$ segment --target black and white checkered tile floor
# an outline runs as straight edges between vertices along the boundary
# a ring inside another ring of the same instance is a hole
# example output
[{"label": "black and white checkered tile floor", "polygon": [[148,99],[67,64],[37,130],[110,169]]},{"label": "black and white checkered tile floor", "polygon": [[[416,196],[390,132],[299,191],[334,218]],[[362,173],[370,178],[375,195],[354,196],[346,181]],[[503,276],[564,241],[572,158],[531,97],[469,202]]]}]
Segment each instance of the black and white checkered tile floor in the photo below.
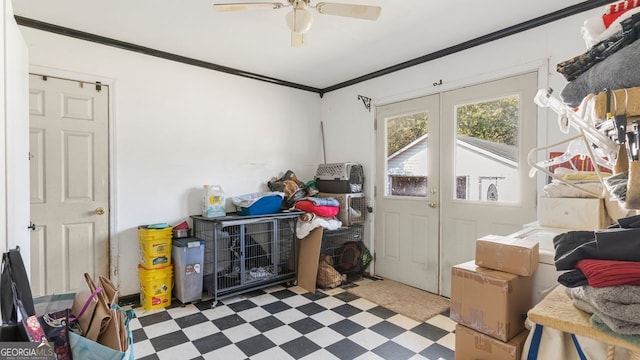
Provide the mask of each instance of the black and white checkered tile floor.
[{"label": "black and white checkered tile floor", "polygon": [[146,312],[142,307],[135,308],[136,317],[131,324],[134,340],[135,359],[219,359],[224,360],[243,359],[411,359],[454,360],[455,323],[448,318],[448,312],[438,315],[422,323],[409,318],[354,295],[340,288],[312,294],[297,286],[287,288],[280,285],[221,300],[213,308],[211,300],[183,306],[179,303],[165,309]]}]

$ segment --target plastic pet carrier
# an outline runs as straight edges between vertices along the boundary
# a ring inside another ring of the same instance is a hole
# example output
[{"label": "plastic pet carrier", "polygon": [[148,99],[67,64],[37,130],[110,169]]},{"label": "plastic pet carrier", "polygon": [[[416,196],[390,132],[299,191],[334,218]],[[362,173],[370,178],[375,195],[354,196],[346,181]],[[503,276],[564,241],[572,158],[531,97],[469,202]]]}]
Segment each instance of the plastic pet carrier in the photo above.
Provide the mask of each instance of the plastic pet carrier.
[{"label": "plastic pet carrier", "polygon": [[317,187],[320,192],[329,193],[358,193],[363,192],[364,178],[364,173],[362,165],[355,163],[347,162],[343,163],[319,164],[315,178]]},{"label": "plastic pet carrier", "polygon": [[331,197],[335,198],[340,204],[340,209],[337,218],[346,226],[354,224],[360,224],[365,221],[367,210],[366,198],[364,193],[348,193],[344,194],[330,193],[319,193],[318,197],[324,198]]}]

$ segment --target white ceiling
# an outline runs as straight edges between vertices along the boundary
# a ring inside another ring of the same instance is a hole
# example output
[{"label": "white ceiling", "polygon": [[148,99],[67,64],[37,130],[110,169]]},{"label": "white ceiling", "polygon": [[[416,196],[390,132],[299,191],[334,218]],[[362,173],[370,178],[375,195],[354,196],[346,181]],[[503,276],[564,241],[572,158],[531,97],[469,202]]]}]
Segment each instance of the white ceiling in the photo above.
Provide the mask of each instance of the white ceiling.
[{"label": "white ceiling", "polygon": [[107,0],[13,0],[13,7],[16,15],[207,62],[311,87],[322,89],[473,39],[582,2],[582,0],[484,0],[466,1],[442,0],[332,0],[336,2],[382,6],[382,11],[378,21],[372,21],[320,14],[313,10],[314,24],[306,36],[307,45],[299,48],[290,48],[290,36],[285,17],[290,8],[233,12],[215,12],[212,7],[213,2],[247,2],[247,0]]}]

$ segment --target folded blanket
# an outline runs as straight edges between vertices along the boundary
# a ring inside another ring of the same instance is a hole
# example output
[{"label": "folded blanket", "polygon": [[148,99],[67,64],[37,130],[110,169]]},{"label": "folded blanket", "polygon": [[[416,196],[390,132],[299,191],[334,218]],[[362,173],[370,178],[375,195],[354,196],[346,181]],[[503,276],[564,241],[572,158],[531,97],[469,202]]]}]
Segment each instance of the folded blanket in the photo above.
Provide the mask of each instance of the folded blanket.
[{"label": "folded blanket", "polygon": [[595,236],[593,231],[571,231],[557,235],[553,240],[555,252],[554,259],[555,265],[557,270],[573,270],[577,262],[582,259],[591,259],[598,258],[598,250],[596,244]]},{"label": "folded blanket", "polygon": [[594,328],[609,335],[614,336],[629,342],[640,346],[640,335],[630,335],[620,334],[615,332],[604,323],[602,319],[600,319],[597,315],[593,314],[590,319],[590,322]]},{"label": "folded blanket", "polygon": [[315,204],[313,205],[320,206],[330,206],[339,207],[340,205],[339,201],[333,197],[319,198],[321,197],[306,197],[308,198],[304,198],[304,200],[310,201]]},{"label": "folded blanket", "polygon": [[640,228],[611,228],[609,229],[594,231],[597,249],[596,256],[582,257],[585,259],[589,258],[594,259],[609,260],[632,261],[640,261]]},{"label": "folded blanket", "polygon": [[587,95],[592,94],[597,94],[607,89],[615,90],[640,86],[640,74],[637,70],[640,65],[640,41],[635,41],[611,55],[604,61],[598,62],[574,80],[570,81],[562,90],[560,95],[563,101],[570,106],[575,107],[580,105]]},{"label": "folded blanket", "polygon": [[587,259],[582,259],[576,265],[576,271],[581,271],[588,281],[588,285],[595,287],[604,287],[620,285],[640,285],[640,262],[630,261],[601,260]]},{"label": "folded blanket", "polygon": [[568,288],[573,288],[586,285],[589,285],[587,278],[583,272],[579,269],[575,269],[561,274],[557,279],[560,284]]},{"label": "folded blanket", "polygon": [[316,215],[312,213],[307,213],[302,215],[301,215],[296,223],[296,234],[299,239],[305,238],[311,231],[317,227],[321,226],[326,229],[331,230],[335,230],[343,226],[340,220],[333,218],[327,218]]},{"label": "folded blanket", "polygon": [[618,333],[632,335],[640,334],[640,288],[635,286],[624,285],[622,286],[614,286],[602,288],[594,288],[590,286],[584,286],[573,288],[567,288],[567,293],[572,300],[575,307],[586,312],[597,315],[611,330]]},{"label": "folded blanket", "polygon": [[593,193],[603,193],[603,185],[598,182],[582,183],[578,185],[581,189],[576,188],[572,186],[562,183],[557,182],[553,182],[542,187],[546,197],[558,197],[581,198],[594,198]]}]

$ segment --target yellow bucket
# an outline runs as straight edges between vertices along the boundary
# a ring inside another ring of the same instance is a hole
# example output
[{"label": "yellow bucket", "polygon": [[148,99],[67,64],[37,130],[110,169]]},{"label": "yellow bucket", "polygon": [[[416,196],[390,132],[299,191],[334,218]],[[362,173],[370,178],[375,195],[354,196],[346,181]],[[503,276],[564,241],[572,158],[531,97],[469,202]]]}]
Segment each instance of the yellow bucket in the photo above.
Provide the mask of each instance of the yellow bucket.
[{"label": "yellow bucket", "polygon": [[141,304],[145,310],[150,310],[163,308],[169,306],[171,303],[171,297],[173,284],[172,279],[173,273],[172,266],[170,265],[155,269],[147,269],[141,265],[138,266],[138,271],[140,283],[140,298]]},{"label": "yellow bucket", "polygon": [[145,227],[138,227],[140,251],[140,262],[145,268],[150,269],[164,267],[171,264],[172,228],[158,229],[149,229]]}]

